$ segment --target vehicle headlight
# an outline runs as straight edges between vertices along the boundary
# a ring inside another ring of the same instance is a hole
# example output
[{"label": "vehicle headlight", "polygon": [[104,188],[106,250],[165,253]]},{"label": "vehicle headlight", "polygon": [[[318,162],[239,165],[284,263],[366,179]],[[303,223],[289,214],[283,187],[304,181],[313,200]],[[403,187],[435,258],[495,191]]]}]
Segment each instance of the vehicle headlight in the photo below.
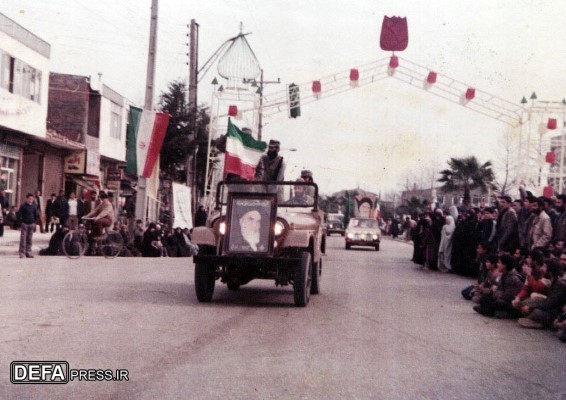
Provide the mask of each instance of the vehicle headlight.
[{"label": "vehicle headlight", "polygon": [[373,239],[376,240],[378,239],[378,235],[377,234],[373,234]]},{"label": "vehicle headlight", "polygon": [[285,225],[279,220],[277,220],[275,226],[274,225],[274,230],[275,236],[279,236],[283,234],[285,230]]},{"label": "vehicle headlight", "polygon": [[347,236],[348,238],[352,239],[354,237],[353,233],[349,232],[348,231]]}]

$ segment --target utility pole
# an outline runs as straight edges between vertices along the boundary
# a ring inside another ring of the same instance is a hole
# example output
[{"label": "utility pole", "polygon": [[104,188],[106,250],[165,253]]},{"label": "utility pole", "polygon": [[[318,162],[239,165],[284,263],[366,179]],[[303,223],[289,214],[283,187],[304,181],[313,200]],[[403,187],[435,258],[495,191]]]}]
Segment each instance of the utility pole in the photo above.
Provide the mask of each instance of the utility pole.
[{"label": "utility pole", "polygon": [[[194,136],[193,140],[197,139],[197,132],[198,104],[197,102],[198,82],[198,30],[199,26],[194,19],[191,18],[189,36],[189,76],[188,99],[189,110],[194,116],[191,123]],[[187,155],[187,162],[186,166],[187,176],[186,184],[191,187],[192,207],[192,211],[195,212],[196,208],[198,194],[197,187],[197,170],[196,172],[198,147],[196,145],[192,155]],[[189,171],[191,171],[191,175],[189,178]],[[192,168],[190,161],[192,158]]]},{"label": "utility pole", "polygon": [[259,113],[258,120],[258,140],[261,140],[262,136],[262,130],[263,126],[262,123],[262,119],[263,91],[264,85],[269,84],[279,84],[280,82],[280,78],[277,78],[277,81],[264,81],[264,78],[263,69],[261,69],[260,82],[259,89],[258,89],[260,97]]},{"label": "utility pole", "polygon": [[[146,80],[146,85],[144,109],[147,111],[151,111],[153,107],[153,102],[154,82],[156,58],[157,29],[158,11],[158,0],[152,0],[150,28],[149,47]],[[136,198],[136,219],[140,219],[145,222],[147,215],[147,182],[146,177],[138,176],[138,182]],[[141,171],[137,171],[139,176]]]}]

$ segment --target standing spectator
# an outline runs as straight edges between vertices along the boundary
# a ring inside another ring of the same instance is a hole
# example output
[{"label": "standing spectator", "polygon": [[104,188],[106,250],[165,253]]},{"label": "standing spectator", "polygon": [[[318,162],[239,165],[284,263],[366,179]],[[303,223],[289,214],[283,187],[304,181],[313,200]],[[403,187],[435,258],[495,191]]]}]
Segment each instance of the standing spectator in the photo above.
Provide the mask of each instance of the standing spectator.
[{"label": "standing spectator", "polygon": [[543,206],[544,210],[546,213],[550,218],[553,229],[559,216],[558,212],[555,209],[555,204],[553,200],[551,198],[543,197]]},{"label": "standing spectator", "polygon": [[57,229],[64,225],[65,227],[68,216],[69,209],[68,208],[69,206],[63,190],[59,190],[59,195],[56,199],[54,203],[54,209],[53,209],[55,217],[59,220],[57,225]]},{"label": "standing spectator", "polygon": [[2,237],[4,233],[4,218],[7,214],[9,210],[10,206],[4,190],[0,190],[0,213],[2,213],[2,222],[0,222],[0,237]]},{"label": "standing spectator", "polygon": [[51,198],[47,201],[45,211],[46,222],[45,223],[45,232],[53,232],[55,228],[56,223],[55,225],[53,218],[56,218],[54,213],[55,201],[57,197],[55,193],[51,193]]},{"label": "standing spectator", "polygon": [[97,207],[101,204],[101,200],[97,197],[97,192],[93,191],[89,193],[85,192],[83,203],[83,210],[84,214],[88,214]]},{"label": "standing spectator", "polygon": [[548,246],[552,237],[552,225],[549,217],[543,209],[543,198],[539,197],[531,205],[531,212],[535,215],[530,231],[530,240],[531,250],[537,248],[544,248]]},{"label": "standing spectator", "polygon": [[207,213],[203,205],[199,205],[195,215],[194,227],[205,226],[206,224],[207,217]]},{"label": "standing spectator", "polygon": [[411,260],[416,264],[423,265],[424,263],[424,254],[422,250],[421,244],[422,240],[421,237],[421,233],[423,229],[424,219],[424,214],[419,216],[418,221],[415,227],[412,231],[413,249],[413,256]]},{"label": "standing spectator", "polygon": [[[484,215],[480,223],[479,221],[479,242],[488,244],[490,253],[496,250],[495,242],[496,232],[496,221],[494,218],[494,209],[490,207],[484,208],[482,214]],[[480,215],[480,213],[477,214]]]},{"label": "standing spectator", "polygon": [[527,236],[528,232],[527,225],[527,220],[530,214],[528,209],[524,206],[524,202],[519,199],[513,201],[512,207],[516,214],[517,215],[518,223],[519,247],[523,248],[527,248]]},{"label": "standing spectator", "polygon": [[558,213],[555,224],[553,227],[553,241],[556,242],[562,241],[562,242],[566,241],[566,195],[562,194],[557,197],[555,203],[556,210]]},{"label": "standing spectator", "polygon": [[21,205],[18,211],[18,218],[21,222],[21,230],[19,250],[19,254],[20,258],[33,258],[32,249],[33,234],[35,227],[37,212],[37,207],[34,203],[35,199],[33,193],[28,193],[26,197],[26,201]]},{"label": "standing spectator", "polygon": [[37,207],[37,213],[36,224],[39,225],[40,229],[40,233],[44,233],[45,232],[44,227],[44,216],[42,210],[43,212],[43,197],[40,190],[36,189],[34,197],[35,203]]},{"label": "standing spectator", "polygon": [[500,251],[512,254],[515,249],[519,247],[519,243],[518,220],[515,211],[511,206],[512,202],[510,196],[504,195],[499,197],[499,202],[500,212],[497,218],[496,229],[496,238],[499,252]]},{"label": "standing spectator", "polygon": [[452,236],[454,232],[455,228],[455,223],[453,217],[449,215],[450,216],[446,216],[446,224],[442,227],[440,243],[439,249],[438,268],[441,272],[451,272],[452,240]]},{"label": "standing spectator", "polygon": [[161,245],[159,233],[156,228],[156,223],[150,223],[147,229],[144,233],[142,241],[142,253],[143,257],[161,257],[161,250],[159,247],[160,243]]},{"label": "standing spectator", "polygon": [[436,246],[433,230],[432,219],[430,213],[426,213],[422,227],[421,234],[421,246],[423,250],[424,258],[424,264],[423,269],[426,271],[431,271],[433,267],[432,263],[434,259],[434,254]]},{"label": "standing spectator", "polygon": [[67,225],[68,225],[71,231],[77,229],[79,223],[83,215],[83,204],[82,200],[76,198],[75,192],[71,192],[69,196],[68,205],[68,221]]}]

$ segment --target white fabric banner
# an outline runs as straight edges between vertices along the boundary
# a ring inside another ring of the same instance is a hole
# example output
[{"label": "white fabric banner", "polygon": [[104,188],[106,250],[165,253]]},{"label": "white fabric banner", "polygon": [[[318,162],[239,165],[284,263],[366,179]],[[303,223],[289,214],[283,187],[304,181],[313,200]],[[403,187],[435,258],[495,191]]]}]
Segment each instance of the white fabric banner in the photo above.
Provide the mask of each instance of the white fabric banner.
[{"label": "white fabric banner", "polygon": [[173,206],[174,218],[172,226],[174,228],[178,227],[193,229],[193,224],[191,208],[191,188],[181,184],[173,183],[172,187],[173,191]]}]

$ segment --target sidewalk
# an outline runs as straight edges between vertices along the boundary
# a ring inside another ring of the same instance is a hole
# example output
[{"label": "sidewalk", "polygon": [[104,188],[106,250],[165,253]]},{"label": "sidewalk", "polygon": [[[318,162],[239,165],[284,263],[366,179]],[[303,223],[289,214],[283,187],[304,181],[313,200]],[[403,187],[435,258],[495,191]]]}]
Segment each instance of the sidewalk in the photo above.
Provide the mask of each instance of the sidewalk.
[{"label": "sidewalk", "polygon": [[[3,237],[0,237],[0,256],[18,256],[20,236],[20,230],[13,230],[6,226],[5,226]],[[34,256],[38,256],[40,248],[47,248],[51,237],[53,233],[40,233],[39,227],[33,237],[32,251]]]}]

